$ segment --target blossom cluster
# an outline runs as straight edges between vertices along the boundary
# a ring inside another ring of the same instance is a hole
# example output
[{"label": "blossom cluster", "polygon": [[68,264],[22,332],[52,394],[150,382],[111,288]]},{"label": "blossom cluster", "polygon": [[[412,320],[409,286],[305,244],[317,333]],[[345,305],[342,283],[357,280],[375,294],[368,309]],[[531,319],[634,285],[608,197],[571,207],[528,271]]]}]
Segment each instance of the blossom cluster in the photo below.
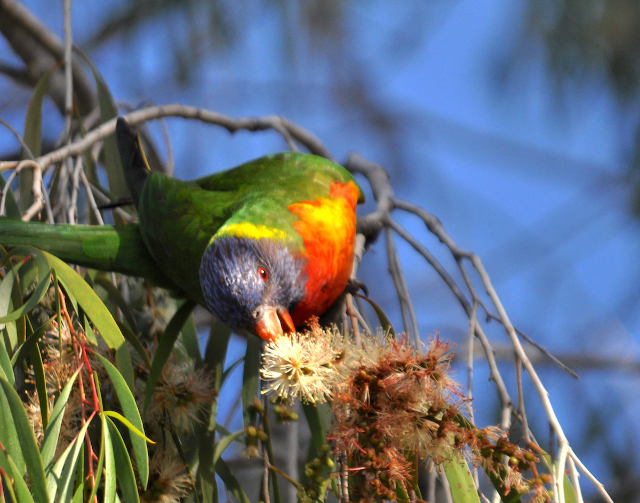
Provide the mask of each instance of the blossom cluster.
[{"label": "blossom cluster", "polygon": [[350,475],[351,501],[395,500],[415,490],[417,461],[430,459],[436,466],[463,454],[474,465],[502,479],[505,491],[527,492],[535,485],[535,493],[546,496],[541,479],[527,480],[521,474],[540,460],[533,453],[514,444],[497,427],[478,429],[463,416],[462,410],[468,404],[459,383],[451,377],[452,344],[436,335],[418,348],[405,335],[397,338],[381,333],[375,336],[365,336],[358,343],[336,331],[326,331],[314,322],[307,332],[277,339],[266,347],[263,357],[262,376],[266,383],[266,390],[282,397],[297,397],[308,403],[331,401],[334,422],[328,437],[336,453],[346,458]]}]

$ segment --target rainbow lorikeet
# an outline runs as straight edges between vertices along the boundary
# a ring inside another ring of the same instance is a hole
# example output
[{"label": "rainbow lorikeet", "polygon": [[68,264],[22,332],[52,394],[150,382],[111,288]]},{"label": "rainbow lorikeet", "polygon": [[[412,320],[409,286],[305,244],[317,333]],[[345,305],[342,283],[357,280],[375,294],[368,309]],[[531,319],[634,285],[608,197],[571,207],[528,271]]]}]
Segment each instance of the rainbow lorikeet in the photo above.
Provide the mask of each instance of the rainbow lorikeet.
[{"label": "rainbow lorikeet", "polygon": [[58,235],[59,239],[47,240],[47,250],[65,260],[91,267],[156,278],[165,284],[170,283],[206,307],[231,329],[245,329],[268,341],[301,325],[312,316],[323,314],[345,290],[352,268],[356,225],[355,206],[365,200],[362,191],[350,173],[340,166],[318,156],[289,152],[265,156],[232,169],[191,181],[180,181],[149,170],[138,136],[124,118],[118,118],[116,136],[127,183],[138,212],[139,224],[120,227],[76,226],[0,221],[0,244],[7,246],[30,244],[39,246],[37,235]]}]

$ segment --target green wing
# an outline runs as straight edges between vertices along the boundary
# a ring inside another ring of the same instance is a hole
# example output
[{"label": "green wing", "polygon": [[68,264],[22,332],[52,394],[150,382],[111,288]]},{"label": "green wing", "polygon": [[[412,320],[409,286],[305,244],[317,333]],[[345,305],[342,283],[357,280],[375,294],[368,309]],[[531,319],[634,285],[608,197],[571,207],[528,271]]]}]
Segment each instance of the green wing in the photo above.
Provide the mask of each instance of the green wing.
[{"label": "green wing", "polygon": [[182,287],[187,294],[204,305],[204,301],[199,282],[199,267],[202,256],[212,236],[227,218],[235,199],[234,193],[214,192],[208,191],[192,183],[176,180],[155,172],[149,174],[141,193],[138,211],[142,237],[149,251],[165,274]]},{"label": "green wing", "polygon": [[303,246],[302,240],[295,230],[294,224],[298,217],[287,209],[290,205],[304,201],[311,201],[329,197],[332,185],[336,182],[344,183],[355,182],[360,194],[359,202],[364,202],[364,194],[351,174],[342,167],[324,158],[313,155],[288,152],[263,157],[229,170],[211,175],[193,182],[205,190],[233,193],[235,201],[233,213],[220,232],[224,234],[228,225],[247,223],[277,229],[284,244],[295,249]]},{"label": "green wing", "polygon": [[[264,156],[231,169],[213,174],[193,181],[193,183],[208,191],[236,192],[239,196],[261,191],[272,193],[272,191],[287,191],[291,203],[306,200],[312,200],[318,197],[327,197],[331,184],[335,181],[346,183],[355,180],[351,174],[344,168],[322,157],[308,154],[288,152]],[[360,192],[359,202],[364,202],[364,194],[358,185]]]}]

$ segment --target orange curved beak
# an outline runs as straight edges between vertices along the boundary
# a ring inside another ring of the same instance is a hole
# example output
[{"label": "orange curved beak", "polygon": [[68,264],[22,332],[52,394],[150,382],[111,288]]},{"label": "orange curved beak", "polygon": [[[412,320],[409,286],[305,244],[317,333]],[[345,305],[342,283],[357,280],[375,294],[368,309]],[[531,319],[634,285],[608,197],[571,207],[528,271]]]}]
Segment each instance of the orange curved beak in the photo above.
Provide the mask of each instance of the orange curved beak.
[{"label": "orange curved beak", "polygon": [[286,333],[295,333],[295,327],[288,311],[280,308],[276,309],[266,309],[263,315],[254,327],[254,332],[261,338],[270,343],[278,337],[282,336]]}]

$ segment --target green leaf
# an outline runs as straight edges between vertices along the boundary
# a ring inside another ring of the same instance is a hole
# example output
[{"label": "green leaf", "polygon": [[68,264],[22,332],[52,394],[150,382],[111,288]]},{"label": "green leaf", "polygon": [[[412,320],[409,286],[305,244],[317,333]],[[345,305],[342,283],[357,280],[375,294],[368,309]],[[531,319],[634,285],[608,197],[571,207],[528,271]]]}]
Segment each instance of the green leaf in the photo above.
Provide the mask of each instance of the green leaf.
[{"label": "green leaf", "polygon": [[107,423],[108,419],[106,416],[102,415],[103,431],[103,440],[105,448],[105,472],[104,503],[114,503],[115,501],[117,485],[116,472],[116,465],[114,451],[110,433]]},{"label": "green leaf", "polygon": [[6,181],[3,176],[0,175],[0,191],[7,192],[5,203],[6,216],[12,219],[20,220],[21,216],[21,213],[12,190],[10,187],[6,186]]},{"label": "green leaf", "polygon": [[355,296],[369,303],[372,307],[377,315],[382,328],[384,331],[390,333],[394,337],[396,337],[396,333],[390,320],[382,308],[375,302],[369,298],[357,293],[354,293]]},{"label": "green leaf", "polygon": [[254,400],[258,394],[259,374],[261,350],[261,340],[254,336],[247,337],[247,344],[245,358],[241,396],[242,396],[244,425],[245,429],[250,426],[255,424],[257,413],[253,405]]},{"label": "green leaf", "polygon": [[[83,484],[85,476],[85,449],[81,449],[76,463],[76,471],[75,486],[77,487]],[[75,499],[75,493],[74,496]]]},{"label": "green leaf", "polygon": [[136,435],[131,435],[131,442],[136,460],[139,475],[143,488],[147,487],[149,472],[149,464],[147,447],[144,435],[144,426],[134,397],[124,380],[122,376],[110,361],[97,353],[93,353],[100,361],[107,372],[118,397],[124,416],[139,432],[141,432],[144,438]]},{"label": "green leaf", "polygon": [[88,420],[75,438],[60,456],[51,471],[51,474],[47,480],[49,489],[53,493],[55,490],[55,501],[62,502],[68,502],[72,497],[75,468],[81,449],[84,444],[86,432],[92,420]]},{"label": "green leaf", "polygon": [[[20,263],[8,270],[0,285],[0,316],[5,317],[9,311],[11,303],[11,296],[14,286],[17,273],[22,264]],[[4,328],[4,324],[0,323],[0,329]]]},{"label": "green leaf", "polygon": [[461,453],[455,451],[451,459],[444,462],[443,467],[450,486],[452,496],[455,503],[480,503],[480,501],[471,472],[470,473],[469,467]]},{"label": "green leaf", "polygon": [[[42,106],[48,83],[53,71],[57,70],[58,64],[41,77],[35,88],[27,109],[24,128],[23,139],[34,157],[38,157],[41,155],[42,141]],[[33,195],[32,191],[33,181],[33,171],[30,169],[24,169],[19,173],[20,183],[20,208],[22,212],[26,211],[33,202]],[[26,151],[22,158],[28,158]]]},{"label": "green leaf", "polygon": [[182,329],[182,341],[189,357],[195,361],[196,368],[201,367],[203,360],[199,346],[198,333],[193,315],[188,317]]},{"label": "green leaf", "polygon": [[[19,247],[13,249],[7,258],[13,256],[28,256],[35,260],[38,270],[40,281],[31,295],[28,301],[17,309],[0,317],[0,324],[15,320],[32,310],[40,301],[45,295],[50,283],[50,266],[43,252],[33,247]],[[17,274],[17,270],[15,266],[11,271],[14,271],[12,276],[11,285],[15,280],[15,274]],[[9,272],[0,286],[2,289],[6,280],[8,280],[11,272]],[[9,284],[5,287],[9,290]],[[10,291],[13,291],[13,287],[11,287]]]},{"label": "green leaf", "polygon": [[116,360],[118,367],[130,390],[134,390],[134,375],[130,355],[124,338],[111,314],[101,301],[97,295],[80,276],[67,265],[56,257],[46,252],[42,252],[46,257],[67,291],[73,291],[79,305],[93,323],[108,346],[116,352]]},{"label": "green leaf", "polygon": [[4,341],[4,337],[0,336],[0,355],[0,376],[2,376],[10,382],[14,387],[15,381],[13,370],[7,349]]},{"label": "green leaf", "polygon": [[46,89],[50,78],[53,72],[57,70],[59,65],[56,65],[41,77],[35,88],[27,109],[24,128],[23,138],[26,144],[29,148],[34,157],[38,158],[41,154],[42,140],[42,111],[43,101],[46,94]]},{"label": "green leaf", "polygon": [[15,320],[28,313],[36,306],[45,295],[50,283],[50,275],[48,274],[42,278],[28,301],[20,307],[7,315],[0,318],[0,324]]},{"label": "green leaf", "polygon": [[49,405],[46,384],[46,379],[45,372],[39,345],[36,344],[30,351],[30,358],[32,365],[38,398],[40,406],[40,412],[42,420],[42,425],[43,429],[47,429],[49,418]]},{"label": "green leaf", "polygon": [[331,424],[331,412],[330,407],[327,403],[307,404],[303,403],[302,407],[310,429],[312,437],[311,441],[310,452],[313,447],[313,457],[317,457],[322,452],[321,450],[326,441],[326,436]]},{"label": "green leaf", "polygon": [[73,498],[72,503],[83,503],[84,489],[84,481],[81,482],[81,483],[77,485],[76,491]]},{"label": "green leaf", "polygon": [[98,489],[102,487],[101,484],[101,479],[103,474],[103,470],[105,459],[105,446],[104,437],[102,434],[100,437],[100,446],[98,460],[98,464],[95,472],[95,482],[89,498],[85,501],[90,502],[94,502]]},{"label": "green leaf", "polygon": [[[24,459],[22,455],[19,439],[14,422],[8,400],[4,393],[0,392],[0,426],[0,442],[12,457],[18,468],[22,477],[26,472],[26,467]],[[11,469],[0,455],[0,467],[6,471]]]},{"label": "green leaf", "polygon": [[[224,366],[226,358],[228,346],[231,335],[231,330],[216,319],[212,325],[209,334],[209,339],[206,346],[203,364],[210,371],[214,374],[214,388],[219,392],[224,381]],[[217,401],[214,401],[213,406],[217,405]],[[212,415],[215,417],[215,413]]]},{"label": "green leaf", "polygon": [[[10,473],[15,487],[15,494],[11,494],[18,503],[34,503],[34,501],[30,491],[19,470],[9,453],[5,451],[3,453],[9,468],[7,471]],[[7,480],[7,485],[10,486],[10,481]]]},{"label": "green leaf", "polygon": [[[11,470],[10,468],[7,468],[8,472],[0,468],[0,484],[2,484],[4,479],[4,487],[7,491],[10,497],[9,502],[12,503],[18,501],[14,492],[12,484],[14,478],[10,476]],[[3,462],[8,465],[8,461],[1,461],[6,459],[2,456],[0,456],[0,465]]]},{"label": "green leaf", "polygon": [[[116,198],[125,198],[130,197],[123,171],[116,140],[113,134],[103,140],[103,147],[109,188]],[[109,89],[101,75],[93,64],[87,60],[95,79],[100,110],[101,124],[118,117],[118,110]]]},{"label": "green leaf", "polygon": [[215,463],[215,471],[222,480],[228,489],[240,503],[251,503],[239,482],[225,461],[221,458]]},{"label": "green leaf", "polygon": [[49,423],[44,432],[44,436],[40,450],[43,462],[45,473],[49,476],[52,468],[52,464],[59,438],[60,430],[67,403],[75,381],[80,370],[78,369],[71,377],[62,390],[55,403],[49,421]]},{"label": "green leaf", "polygon": [[104,288],[107,292],[114,300],[122,312],[130,327],[134,334],[139,332],[135,318],[131,312],[127,303],[118,289],[111,281],[103,276],[96,276],[94,282]]},{"label": "green leaf", "polygon": [[214,453],[213,460],[214,465],[222,455],[227,448],[237,439],[245,433],[244,429],[223,437],[217,444]]},{"label": "green leaf", "polygon": [[565,477],[563,485],[563,491],[565,499],[565,503],[577,503],[577,496],[574,488],[566,474],[565,473]]},{"label": "green leaf", "polygon": [[10,352],[11,348],[15,348],[18,343],[18,327],[16,322],[10,322],[6,324],[3,332],[3,336],[4,342],[8,352]]},{"label": "green leaf", "polygon": [[116,319],[116,322],[126,340],[132,345],[142,360],[146,368],[149,369],[151,368],[151,362],[144,347],[136,335],[132,332],[130,328],[121,322]]},{"label": "green leaf", "polygon": [[[308,462],[316,458],[321,457],[323,445],[327,443],[326,439],[327,433],[331,425],[331,409],[328,403],[323,403],[309,404],[302,403],[303,411],[310,429],[311,435],[311,441],[308,448],[307,460]],[[328,478],[329,470],[327,467],[322,467],[322,473],[325,478]]]},{"label": "green leaf", "polygon": [[151,439],[145,436],[143,432],[142,432],[123,416],[117,412],[113,411],[103,411],[103,413],[111,418],[117,419],[133,433],[143,439],[148,443],[155,444]]},{"label": "green leaf", "polygon": [[[83,316],[84,321],[83,325],[85,330],[85,335],[88,340],[92,345],[97,346],[98,342],[96,338],[93,330],[86,315]],[[121,328],[120,324],[118,324],[119,328]],[[123,334],[124,336],[124,331]]]},{"label": "green leaf", "polygon": [[502,503],[515,503],[519,502],[522,496],[519,492],[512,488],[507,492],[506,492],[503,481],[506,475],[506,471],[504,467],[500,467],[495,471],[489,472],[488,474],[491,481],[494,487],[500,496]]},{"label": "green leaf", "polygon": [[183,303],[170,320],[159,342],[152,364],[146,386],[143,411],[143,416],[145,415],[164,366],[172,352],[175,343],[182,328],[196,305],[194,301],[188,300]]},{"label": "green leaf", "polygon": [[[577,497],[574,489],[569,478],[565,472],[563,483],[563,491],[565,499],[565,503],[577,503]],[[543,458],[546,463],[547,468],[551,465],[552,461],[550,455],[540,449]],[[557,473],[558,467],[558,462],[554,460],[553,465]]]},{"label": "green leaf", "polygon": [[396,491],[397,501],[400,503],[409,503],[411,500],[408,494],[405,489],[404,485],[400,482],[396,482]]},{"label": "green leaf", "polygon": [[[4,378],[0,376],[0,386],[10,409],[10,416],[15,427],[19,443],[30,481],[32,494],[38,502],[45,502],[49,501],[43,463],[32,429],[22,402],[11,384]],[[3,423],[5,427],[8,425]]]},{"label": "green leaf", "polygon": [[22,363],[22,362],[36,345],[38,341],[45,333],[50,324],[55,319],[52,317],[42,325],[34,332],[26,340],[18,349],[14,354],[11,360],[11,366],[14,367]]},{"label": "green leaf", "polygon": [[139,502],[139,497],[134,473],[130,457],[121,435],[114,423],[107,416],[107,421],[111,436],[114,455],[116,461],[116,470],[118,478],[118,486],[122,492],[123,497],[125,502]]},{"label": "green leaf", "polygon": [[[216,432],[218,428],[217,419],[217,412],[218,400],[213,400],[209,410],[208,422],[200,427],[198,457],[199,455],[198,476],[204,501],[218,502],[217,484],[215,473],[216,469],[212,455],[215,449]],[[208,371],[213,373],[215,390],[219,392],[222,384],[223,372],[231,331],[217,320],[211,326],[204,356],[203,365]],[[227,430],[224,434],[231,434]]]}]

